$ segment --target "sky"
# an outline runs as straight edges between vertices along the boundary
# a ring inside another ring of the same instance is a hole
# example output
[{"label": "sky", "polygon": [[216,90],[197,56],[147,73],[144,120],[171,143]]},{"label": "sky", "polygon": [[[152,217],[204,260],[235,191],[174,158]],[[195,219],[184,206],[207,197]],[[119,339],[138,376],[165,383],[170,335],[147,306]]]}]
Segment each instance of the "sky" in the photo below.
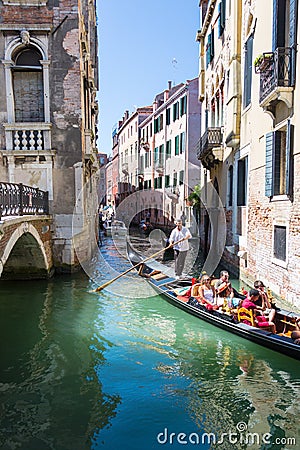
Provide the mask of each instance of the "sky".
[{"label": "sky", "polygon": [[198,76],[198,64],[199,44],[196,40],[196,34],[199,27],[199,0],[97,0],[97,14],[99,49],[100,78],[98,98],[100,112],[98,150],[102,153],[111,154],[112,142],[111,136],[113,127],[123,116],[125,111],[134,112],[136,107],[152,105],[155,95],[167,89],[169,80],[175,85]]}]

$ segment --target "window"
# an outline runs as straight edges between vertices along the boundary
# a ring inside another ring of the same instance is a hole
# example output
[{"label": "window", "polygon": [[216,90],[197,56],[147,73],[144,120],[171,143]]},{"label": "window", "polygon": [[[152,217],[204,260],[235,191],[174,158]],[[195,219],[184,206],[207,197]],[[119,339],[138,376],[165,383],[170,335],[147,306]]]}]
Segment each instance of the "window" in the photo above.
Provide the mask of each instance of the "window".
[{"label": "window", "polygon": [[156,133],[162,130],[163,128],[163,115],[161,114],[160,116],[154,119],[154,133]]},{"label": "window", "polygon": [[218,35],[220,38],[223,34],[225,28],[226,12],[226,0],[221,0],[221,2],[219,4],[219,12],[218,31]]},{"label": "window", "polygon": [[170,185],[170,175],[166,175],[165,178],[165,187],[169,187]]},{"label": "window", "polygon": [[183,185],[184,181],[184,170],[181,170],[179,173],[179,185]]},{"label": "window", "polygon": [[179,102],[177,102],[173,104],[173,121],[177,120],[179,117]]},{"label": "window", "polygon": [[265,183],[265,195],[268,197],[279,195],[286,195],[291,196],[293,192],[293,161],[292,157],[293,151],[293,132],[294,128],[288,120],[286,127],[267,134],[266,137],[266,160]]},{"label": "window", "polygon": [[176,171],[173,175],[173,187],[177,186],[177,174]]},{"label": "window", "polygon": [[182,154],[185,150],[185,132],[182,132],[180,135],[180,154]]},{"label": "window", "polygon": [[166,113],[166,125],[170,125],[170,121],[171,113],[170,108],[167,108]]},{"label": "window", "polygon": [[244,158],[239,160],[238,163],[237,184],[237,206],[246,206],[247,198],[247,189],[248,173],[247,175],[248,169],[248,158],[246,157]]},{"label": "window", "polygon": [[158,177],[154,179],[154,189],[161,189],[162,187],[162,177]]},{"label": "window", "polygon": [[180,99],[180,116],[182,116],[187,113],[186,112],[187,97],[185,96]]},{"label": "window", "polygon": [[274,258],[275,258],[282,261],[286,261],[286,248],[287,240],[286,227],[281,225],[275,225],[274,228],[274,235],[273,250],[273,254]]},{"label": "window", "polygon": [[243,107],[245,108],[250,104],[251,100],[252,75],[252,70],[253,48],[253,35],[251,35],[248,39],[245,44],[244,67],[244,86]]},{"label": "window", "polygon": [[175,138],[175,155],[179,155],[179,136],[178,134]]},{"label": "window", "polygon": [[206,47],[206,68],[211,63],[214,57],[214,29],[212,29],[210,34],[208,36]]},{"label": "window", "polygon": [[171,140],[168,140],[166,143],[166,159],[170,158],[171,156]]},{"label": "window", "polygon": [[149,167],[150,158],[149,157],[149,152],[146,152],[145,155],[145,168],[148,167]]},{"label": "window", "polygon": [[13,68],[12,76],[14,96],[15,122],[44,122],[44,100],[43,77],[43,72],[41,63],[42,57],[41,53],[36,48],[30,47],[21,50],[12,57],[15,64]]},{"label": "window", "polygon": [[154,162],[156,163],[158,161],[159,157],[159,149],[157,146],[154,150]]}]

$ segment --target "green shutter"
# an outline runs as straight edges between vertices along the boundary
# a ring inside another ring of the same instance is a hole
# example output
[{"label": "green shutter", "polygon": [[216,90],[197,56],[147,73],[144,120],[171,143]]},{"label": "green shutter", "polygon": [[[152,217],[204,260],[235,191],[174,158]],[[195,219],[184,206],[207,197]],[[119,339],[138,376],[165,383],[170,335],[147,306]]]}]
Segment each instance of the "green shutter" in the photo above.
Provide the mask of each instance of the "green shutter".
[{"label": "green shutter", "polygon": [[265,196],[270,197],[273,195],[273,168],[274,146],[274,134],[275,133],[271,132],[266,134],[266,155],[265,176]]},{"label": "green shutter", "polygon": [[207,37],[206,52],[206,67],[208,67],[208,66],[211,61],[211,35],[210,33]]},{"label": "green shutter", "polygon": [[167,140],[166,147],[166,159],[167,159],[171,157],[171,140],[169,140],[168,142]]},{"label": "green shutter", "polygon": [[179,155],[179,137],[178,134],[175,138],[175,155]]},{"label": "green shutter", "polygon": [[287,129],[286,150],[286,195],[291,196],[292,196],[293,192],[293,143],[294,127],[290,122],[290,120],[288,120]]}]

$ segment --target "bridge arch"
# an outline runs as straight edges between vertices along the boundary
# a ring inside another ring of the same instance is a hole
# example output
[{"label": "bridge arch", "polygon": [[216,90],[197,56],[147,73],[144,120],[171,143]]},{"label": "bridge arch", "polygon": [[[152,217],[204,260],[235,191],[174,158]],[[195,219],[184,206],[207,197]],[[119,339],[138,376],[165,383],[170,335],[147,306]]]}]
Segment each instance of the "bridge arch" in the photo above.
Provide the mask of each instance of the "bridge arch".
[{"label": "bridge arch", "polygon": [[43,243],[36,228],[31,223],[25,222],[16,229],[12,234],[6,245],[1,259],[0,268],[0,277],[3,279],[30,279],[47,278],[50,274],[51,269]]}]

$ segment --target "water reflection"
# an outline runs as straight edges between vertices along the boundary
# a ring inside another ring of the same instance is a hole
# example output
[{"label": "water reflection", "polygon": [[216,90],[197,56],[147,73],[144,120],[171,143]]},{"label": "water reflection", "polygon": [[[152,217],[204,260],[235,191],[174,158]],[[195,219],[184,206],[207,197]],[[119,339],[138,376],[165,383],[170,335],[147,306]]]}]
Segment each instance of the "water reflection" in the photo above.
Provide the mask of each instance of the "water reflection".
[{"label": "water reflection", "polygon": [[[33,283],[35,287],[28,292],[29,284],[23,284],[22,303],[34,304],[39,312],[39,317],[31,315],[32,329],[39,328],[34,334],[34,343],[29,349],[26,341],[30,335],[30,328],[23,325],[30,321],[18,300],[21,298],[16,294],[17,300],[11,312],[9,301],[3,301],[1,318],[5,317],[15,329],[23,330],[23,337],[10,348],[10,367],[4,364],[8,361],[1,358],[1,421],[0,444],[3,449],[23,448],[28,449],[43,449],[68,450],[90,448],[91,437],[96,427],[101,428],[107,425],[114,414],[117,405],[120,401],[118,395],[105,395],[95,373],[94,367],[105,362],[102,349],[107,343],[98,342],[91,347],[94,331],[90,326],[90,315],[99,305],[89,304],[87,313],[85,292],[76,279],[65,282],[54,280],[47,284]],[[1,328],[1,341],[6,343],[10,331],[4,322]],[[11,294],[10,287],[6,284],[6,293]],[[98,331],[102,322],[98,320]]]},{"label": "water reflection", "polygon": [[[165,429],[175,433],[213,433],[219,438],[223,432],[234,433],[242,422],[250,432],[272,434],[272,438],[295,438],[300,442],[298,427],[300,370],[298,362],[223,331],[181,311],[157,296],[141,296],[139,281],[126,286],[130,293],[128,297],[125,291],[113,295],[105,291],[100,294],[90,294],[93,284],[84,277],[78,275],[71,278],[57,278],[49,282],[24,283],[16,286],[10,283],[1,286],[0,319],[0,340],[10,345],[1,346],[0,389],[1,402],[0,419],[0,447],[4,449],[42,450],[113,449],[148,450],[162,447],[157,440],[157,435]],[[224,442],[220,445],[206,444],[200,448],[248,448],[244,445]],[[267,447],[254,445],[249,448],[293,449],[298,446],[279,444]],[[178,443],[170,448],[183,448]]]},{"label": "water reflection", "polygon": [[[155,352],[157,357],[154,368],[163,378],[161,397],[170,397],[184,406],[186,415],[185,429],[171,417],[160,417],[163,426],[179,432],[196,431],[200,433],[213,433],[220,437],[224,433],[238,433],[242,437],[249,433],[254,433],[261,437],[267,433],[271,434],[273,440],[283,438],[283,443],[272,448],[290,448],[284,444],[288,438],[294,438],[298,443],[300,438],[297,425],[299,414],[299,390],[300,370],[298,362],[229,334],[184,313],[158,298],[147,298],[143,304],[124,298],[119,304],[119,314],[118,325],[129,336],[131,344],[147,351]],[[223,442],[222,448],[232,448],[232,443]],[[236,444],[236,448],[246,448]],[[252,448],[261,448],[253,444]],[[243,429],[236,428],[243,425]]]}]

